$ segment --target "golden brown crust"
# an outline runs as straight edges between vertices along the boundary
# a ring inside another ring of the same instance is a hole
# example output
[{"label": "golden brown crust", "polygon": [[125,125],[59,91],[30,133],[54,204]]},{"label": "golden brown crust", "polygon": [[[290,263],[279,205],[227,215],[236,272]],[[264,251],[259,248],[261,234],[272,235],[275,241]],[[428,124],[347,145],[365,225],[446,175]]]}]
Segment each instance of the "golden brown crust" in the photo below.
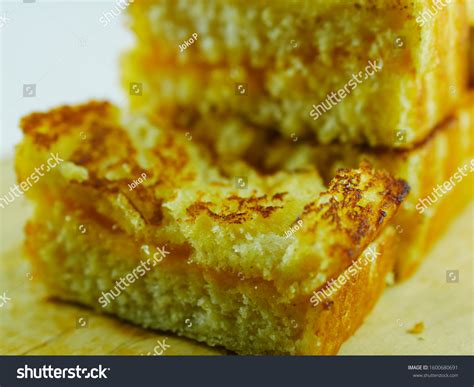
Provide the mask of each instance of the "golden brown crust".
[{"label": "golden brown crust", "polygon": [[[327,189],[321,186],[302,198],[299,191],[319,178],[316,172],[302,172],[299,186],[293,187],[291,191],[274,187],[273,176],[262,176],[248,168],[245,173],[254,176],[254,188],[244,192],[236,188],[233,179],[221,175],[206,160],[195,145],[168,132],[161,132],[154,141],[146,146],[140,145],[141,137],[132,131],[141,126],[132,120],[126,130],[119,121],[115,108],[106,103],[93,102],[76,107],[61,107],[51,112],[31,115],[23,121],[26,138],[18,153],[17,160],[20,179],[24,179],[34,167],[27,162],[29,155],[47,157],[43,149],[57,151],[65,160],[67,167],[47,178],[51,181],[47,185],[38,184],[38,189],[52,200],[67,202],[72,206],[93,215],[94,219],[107,219],[110,224],[117,223],[145,243],[154,235],[161,235],[162,227],[173,227],[176,234],[159,237],[190,241],[196,251],[221,251],[226,245],[232,251],[235,245],[250,243],[247,239],[235,239],[237,235],[249,234],[251,238],[278,238],[276,256],[259,260],[251,256],[231,259],[220,255],[197,255],[196,260],[203,266],[215,267],[219,270],[241,272],[249,277],[274,279],[277,286],[283,288],[292,283],[299,284],[301,293],[305,295],[324,284],[325,278],[316,278],[318,273],[324,272],[326,277],[330,278],[346,268],[377,236],[393,216],[408,191],[407,184],[383,172],[375,171],[368,162],[362,162],[358,170],[340,170]],[[306,226],[294,236],[295,240],[284,238],[284,231],[293,224],[298,216]],[[133,189],[128,186],[144,172],[148,178]],[[290,258],[283,258],[293,242],[300,246]],[[219,229],[220,237],[209,238],[214,229]],[[79,169],[83,179],[78,179],[75,173]],[[260,247],[249,247],[256,253]],[[58,117],[67,120],[62,125]],[[273,242],[262,242],[270,247]]]},{"label": "golden brown crust", "polygon": [[[199,334],[193,334],[173,325],[166,325],[158,312],[145,319],[138,317],[149,313],[150,287],[143,286],[132,299],[142,301],[141,307],[130,301],[126,309],[112,309],[108,311],[139,324],[170,330],[214,344],[223,344],[234,350],[247,353],[335,354],[342,342],[356,329],[383,289],[385,276],[393,267],[389,248],[377,243],[388,244],[393,233],[384,226],[393,217],[408,191],[407,184],[373,168],[367,161],[354,170],[340,170],[327,188],[321,185],[319,175],[312,169],[292,174],[283,173],[264,176],[247,167],[244,171],[251,177],[252,185],[248,192],[236,189],[233,178],[219,174],[193,144],[161,131],[153,141],[145,141],[139,130],[144,125],[133,121],[125,129],[112,106],[93,103],[77,107],[65,107],[25,119],[23,123],[26,138],[18,149],[16,161],[20,179],[26,178],[34,167],[45,160],[51,152],[58,152],[64,159],[64,165],[44,176],[27,194],[38,202],[36,218],[27,225],[27,249],[38,272],[42,272],[53,295],[66,300],[78,301],[97,308],[98,283],[113,283],[111,273],[136,266],[142,246],[169,246],[172,253],[155,274],[155,280],[166,284],[169,277],[180,278],[170,296],[155,300],[165,303],[194,280],[198,279],[199,291],[206,296],[207,286],[215,286],[211,296],[223,297],[227,289],[239,289],[237,306],[243,295],[260,311],[270,299],[278,301],[266,311],[277,321],[274,332],[287,329],[280,321],[296,319],[299,329],[281,334],[288,346],[267,344],[268,336],[264,336],[259,347],[246,341],[236,342],[233,334],[222,333],[210,317],[209,325]],[[365,266],[339,291],[316,307],[311,304],[309,295],[327,285],[352,264],[362,259],[364,250],[375,241],[379,255],[374,263]],[[72,224],[64,225],[65,213],[88,228],[88,233],[81,238]],[[306,225],[290,238],[284,238],[282,230],[293,224],[297,218]],[[148,178],[131,190],[127,185],[145,172]],[[50,211],[53,228],[44,227],[45,213]],[[73,278],[91,287],[74,286],[63,278]],[[191,298],[191,310],[202,298]],[[56,262],[70,262],[61,269]],[[180,310],[177,302],[169,310]],[[256,323],[250,314],[248,325]],[[63,117],[68,123],[61,124],[58,117]]]},{"label": "golden brown crust", "polygon": [[[152,185],[156,187],[179,185],[182,181],[194,179],[194,174],[188,170],[192,162],[186,148],[170,135],[163,135],[146,156],[153,160],[153,168],[141,166],[138,160],[138,151],[129,134],[119,122],[119,114],[118,109],[107,101],[94,101],[72,106],[67,105],[61,106],[46,112],[39,112],[30,114],[22,118],[20,125],[27,140],[38,152],[60,150],[60,156],[66,156],[68,161],[87,170],[89,176],[87,181],[75,183],[96,188],[109,192],[128,191],[128,184],[143,173],[147,175],[147,185]],[[137,187],[137,191],[129,196],[148,201],[153,195],[146,193],[142,187]],[[140,155],[144,155],[143,150]]]},{"label": "golden brown crust", "polygon": [[[395,179],[387,173],[379,171],[374,171],[368,162],[362,162],[359,170],[352,170],[340,169],[329,185],[327,192],[322,193],[317,201],[306,205],[302,218],[306,225],[300,236],[305,244],[311,245],[319,242],[320,247],[319,254],[328,257],[339,257],[331,261],[327,270],[328,278],[332,278],[350,266],[353,262],[384,228],[387,223],[395,214],[398,207],[409,191],[409,186],[402,180]],[[323,288],[325,284],[319,284],[311,290],[317,290]],[[307,269],[315,266],[307,265]],[[362,204],[366,199],[368,203]],[[367,196],[373,198],[367,200]]]},{"label": "golden brown crust", "polygon": [[20,127],[25,135],[31,137],[34,143],[38,146],[45,147],[49,147],[58,140],[59,136],[69,133],[77,126],[82,126],[87,118],[91,116],[98,117],[108,116],[112,111],[113,107],[108,101],[93,101],[84,104],[76,105],[63,105],[46,112],[34,112],[22,118],[20,122]]},{"label": "golden brown crust", "polygon": [[[462,183],[457,183],[455,188],[438,200],[421,214],[416,207],[421,199],[433,194],[433,190],[440,184],[453,179],[454,174],[460,173],[458,169],[464,167],[474,156],[474,92],[469,92],[463,98],[463,102],[454,115],[441,126],[437,127],[426,141],[409,150],[369,149],[365,147],[353,147],[345,145],[337,145],[321,147],[304,145],[298,146],[291,144],[281,147],[273,146],[274,153],[285,155],[285,159],[291,159],[291,153],[307,155],[296,165],[301,167],[306,163],[313,163],[323,174],[325,180],[330,181],[341,167],[354,168],[365,158],[376,168],[382,168],[388,171],[394,176],[404,179],[409,183],[412,189],[392,222],[397,226],[398,242],[395,246],[398,257],[396,267],[397,279],[402,280],[408,277],[422,261],[429,249],[460,210],[472,197],[472,190],[469,194],[469,177],[464,177]],[[276,164],[281,168],[283,164]]]},{"label": "golden brown crust", "polygon": [[[318,336],[319,340],[315,340],[310,333],[302,340],[299,354],[310,354],[335,355],[343,343],[357,330],[373,307],[385,288],[387,275],[392,272],[395,259],[393,247],[395,231],[389,226],[377,239],[372,246],[380,255],[373,265],[359,265],[362,269],[358,271],[357,277],[345,283],[338,291],[315,308],[308,310],[308,320],[313,328],[313,332]],[[359,257],[358,262],[363,258]]]},{"label": "golden brown crust", "polygon": [[[187,208],[187,213],[189,217],[188,221],[194,221],[203,211],[212,218],[222,223],[239,224],[245,223],[256,216],[260,216],[267,219],[275,210],[283,208],[281,205],[270,205],[273,201],[275,194],[271,200],[267,199],[267,195],[245,197],[240,197],[236,195],[231,195],[225,199],[225,201],[217,210],[214,203],[197,201]],[[280,193],[275,197],[280,197],[285,193]]]},{"label": "golden brown crust", "polygon": [[[164,277],[179,277],[178,285],[188,282],[196,287],[204,276],[207,286],[214,287],[212,292],[223,294],[231,289],[236,289],[249,303],[257,299],[267,313],[275,313],[279,319],[288,319],[295,323],[290,346],[266,347],[257,352],[247,340],[227,348],[245,354],[335,355],[342,344],[357,328],[371,309],[385,286],[385,277],[392,269],[394,260],[392,247],[394,230],[387,227],[371,246],[380,256],[370,265],[361,265],[356,276],[318,306],[312,306],[308,296],[285,302],[272,282],[245,278],[211,268],[203,269],[193,263],[189,265],[186,260],[190,253],[189,248],[178,249],[173,246],[169,249],[177,259],[164,259],[155,273]],[[59,227],[51,228],[46,227],[46,217],[42,216],[27,225],[27,251],[33,262],[36,275],[41,276],[47,285],[51,295],[62,300],[79,302],[104,312],[97,302],[100,292],[89,287],[71,286],[71,277],[76,283],[96,284],[105,282],[109,284],[135,267],[140,259],[136,254],[141,244],[120,235],[112,235],[107,225],[87,223],[91,229],[75,244],[89,247],[84,250],[89,253],[74,257],[75,251],[61,237],[62,232]],[[121,304],[113,303],[106,311],[138,324],[173,331],[188,337],[208,341],[191,330],[183,330],[180,323],[163,328],[160,314],[152,314],[148,319],[144,318],[150,310],[151,286],[142,285],[142,279],[133,285],[133,297],[123,296]],[[207,314],[200,323],[207,328],[207,337],[211,339],[218,324],[207,326],[207,318],[226,321],[227,316]],[[101,263],[102,270],[97,270],[98,264],[92,259],[97,254],[97,234],[106,236],[102,241],[101,254],[110,258]],[[64,216],[61,212],[51,219],[61,224]],[[180,302],[171,303],[169,311],[179,310]],[[277,325],[271,333],[276,334],[284,327]],[[226,335],[236,334],[239,329],[229,330]],[[269,306],[263,300],[273,300],[273,305]],[[362,263],[362,256],[355,261]],[[249,317],[254,323],[256,317]],[[186,316],[191,317],[191,309]],[[147,276],[154,275],[151,271]]]}]

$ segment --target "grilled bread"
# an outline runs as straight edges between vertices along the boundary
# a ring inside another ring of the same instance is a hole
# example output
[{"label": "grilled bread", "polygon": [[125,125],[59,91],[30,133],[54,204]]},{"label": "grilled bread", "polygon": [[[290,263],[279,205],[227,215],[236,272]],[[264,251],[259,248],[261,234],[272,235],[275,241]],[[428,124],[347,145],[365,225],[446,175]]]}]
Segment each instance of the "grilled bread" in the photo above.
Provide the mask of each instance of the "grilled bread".
[{"label": "grilled bread", "polygon": [[[78,302],[149,328],[169,331],[243,354],[334,354],[345,339],[351,335],[374,304],[392,270],[394,262],[390,247],[394,237],[393,229],[387,226],[408,191],[407,184],[383,172],[374,171],[367,162],[352,170],[340,170],[327,187],[313,166],[297,171],[262,175],[240,161],[223,171],[211,164],[205,150],[185,136],[150,127],[150,122],[140,117],[121,117],[117,108],[105,102],[92,102],[78,106],[64,106],[45,113],[34,113],[24,118],[21,124],[25,136],[16,153],[16,169],[20,182],[27,181],[52,153],[62,162],[36,181],[26,193],[35,205],[35,214],[26,227],[26,250],[53,297]],[[236,175],[226,175],[230,169]]]},{"label": "grilled bread", "polygon": [[[462,97],[462,102],[454,115],[436,129],[426,140],[410,150],[369,149],[344,145],[316,146],[278,140],[267,145],[272,150],[266,153],[265,170],[272,170],[276,168],[290,170],[301,168],[308,164],[316,165],[326,181],[330,180],[339,168],[350,168],[356,166],[363,160],[367,160],[377,168],[384,168],[392,174],[407,181],[411,188],[410,192],[393,222],[398,231],[396,275],[399,280],[407,278],[416,268],[441,234],[464,206],[474,197],[473,184],[474,156],[474,91]],[[437,187],[445,185],[444,193]]]},{"label": "grilled bread", "polygon": [[[133,3],[129,8],[131,27],[137,38],[137,46],[123,59],[123,81],[127,91],[135,83],[140,84],[141,92],[130,96],[132,108],[171,119],[173,126],[181,124],[189,130],[194,129],[200,137],[203,131],[220,131],[224,126],[214,123],[223,121],[227,128],[238,122],[248,129],[237,146],[244,146],[253,133],[268,128],[277,130],[288,138],[311,139],[323,144],[338,142],[400,148],[409,148],[426,137],[431,130],[454,111],[467,82],[466,54],[468,47],[468,24],[465,0],[458,0],[447,3],[428,0],[362,0],[354,1],[330,0],[271,1],[211,0],[181,1],[168,0],[148,0]],[[233,152],[236,148],[228,141],[220,146],[228,145]]]}]

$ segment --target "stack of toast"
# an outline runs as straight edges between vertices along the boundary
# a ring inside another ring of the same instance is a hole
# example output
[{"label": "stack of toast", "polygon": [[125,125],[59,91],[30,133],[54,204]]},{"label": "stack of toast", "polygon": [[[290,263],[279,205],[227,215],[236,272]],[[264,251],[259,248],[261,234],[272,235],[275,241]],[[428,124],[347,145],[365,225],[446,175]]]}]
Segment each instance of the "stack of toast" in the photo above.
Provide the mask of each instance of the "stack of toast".
[{"label": "stack of toast", "polygon": [[83,304],[147,328],[169,331],[241,354],[335,355],[343,342],[356,330],[387,285],[409,277],[452,219],[472,197],[474,94],[468,90],[469,66],[469,14],[467,1],[459,0],[447,4],[425,0],[290,1],[144,0],[130,5],[128,18],[138,44],[121,58],[124,88],[130,95],[128,108],[122,110],[105,101],[93,101],[75,106],[62,106],[44,113],[34,113],[22,119],[23,141],[17,148],[16,167],[19,182],[27,179],[53,152],[64,161],[39,179],[27,193],[36,210],[26,227],[26,252],[53,297]]}]

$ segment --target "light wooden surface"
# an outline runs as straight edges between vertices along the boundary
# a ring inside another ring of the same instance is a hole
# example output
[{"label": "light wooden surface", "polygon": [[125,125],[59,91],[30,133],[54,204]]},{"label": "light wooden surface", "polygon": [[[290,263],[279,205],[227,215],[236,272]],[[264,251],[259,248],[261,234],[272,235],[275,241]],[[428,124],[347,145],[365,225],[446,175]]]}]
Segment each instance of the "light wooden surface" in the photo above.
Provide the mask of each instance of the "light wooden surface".
[{"label": "light wooden surface", "polygon": [[[107,316],[100,315],[80,306],[48,300],[42,286],[30,271],[29,262],[22,256],[21,247],[23,235],[23,225],[31,210],[23,198],[19,198],[5,208],[0,208],[0,298],[4,293],[9,300],[0,309],[0,354],[59,355],[83,355],[88,354],[135,355],[153,353],[158,341],[169,345],[163,355],[218,355],[226,352],[166,333],[145,330]],[[406,282],[387,289],[360,329],[341,348],[340,354],[346,355],[473,354],[474,321],[473,314],[474,202],[461,215],[452,225],[442,240],[438,242],[416,274]],[[1,188],[0,195],[4,195],[15,182],[11,162],[2,162],[0,168]],[[459,270],[459,283],[447,283],[446,270]],[[418,322],[424,322],[424,331],[418,335],[406,332]]]}]

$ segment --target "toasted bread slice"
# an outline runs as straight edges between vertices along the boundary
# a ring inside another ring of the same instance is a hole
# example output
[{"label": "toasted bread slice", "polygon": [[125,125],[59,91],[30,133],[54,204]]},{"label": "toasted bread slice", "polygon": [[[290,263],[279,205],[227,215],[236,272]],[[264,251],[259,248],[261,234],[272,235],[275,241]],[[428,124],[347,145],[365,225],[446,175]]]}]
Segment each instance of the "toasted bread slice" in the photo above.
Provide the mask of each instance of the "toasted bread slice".
[{"label": "toasted bread slice", "polygon": [[[16,169],[20,182],[28,181],[51,154],[57,154],[63,161],[43,175],[26,192],[35,204],[35,214],[27,228],[27,252],[53,295],[61,299],[76,301],[147,327],[166,330],[242,353],[333,354],[360,323],[379,295],[393,264],[389,246],[393,237],[393,230],[386,226],[408,191],[406,183],[374,170],[365,162],[356,170],[341,170],[326,188],[315,168],[263,176],[241,162],[229,168],[241,175],[226,176],[209,162],[209,156],[191,140],[153,127],[143,118],[120,119],[116,108],[107,103],[93,102],[79,106],[64,106],[45,113],[35,113],[21,120],[25,136],[16,153]],[[194,322],[190,330],[185,323],[186,318]],[[139,265],[143,275],[136,275]]]},{"label": "toasted bread slice", "polygon": [[132,83],[142,83],[143,93],[129,97],[132,107],[176,121],[181,121],[188,130],[196,126],[213,130],[216,119],[220,117],[252,127],[255,132],[267,128],[276,129],[286,137],[313,139],[325,144],[334,142],[408,148],[423,140],[434,127],[448,117],[455,109],[467,82],[468,20],[464,0],[453,1],[449,4],[422,0],[361,0],[350,2],[337,0],[297,1],[240,1],[198,0],[190,2],[177,2],[173,0],[138,1],[130,6],[131,26],[139,43],[124,59],[123,79],[127,91]]},{"label": "toasted bread slice", "polygon": [[[411,188],[410,193],[393,222],[398,231],[396,275],[400,281],[412,274],[441,234],[464,206],[474,198],[473,184],[474,156],[474,91],[463,96],[462,102],[454,115],[441,125],[436,128],[429,138],[412,150],[366,149],[368,148],[338,145],[326,146],[315,146],[278,140],[268,145],[271,152],[266,153],[265,169],[270,170],[277,168],[289,170],[301,168],[308,164],[317,165],[325,180],[329,181],[337,172],[339,168],[351,168],[358,165],[363,160],[367,160],[377,168],[384,168],[394,175],[407,181]],[[437,187],[446,183],[446,192],[442,193]]]}]

